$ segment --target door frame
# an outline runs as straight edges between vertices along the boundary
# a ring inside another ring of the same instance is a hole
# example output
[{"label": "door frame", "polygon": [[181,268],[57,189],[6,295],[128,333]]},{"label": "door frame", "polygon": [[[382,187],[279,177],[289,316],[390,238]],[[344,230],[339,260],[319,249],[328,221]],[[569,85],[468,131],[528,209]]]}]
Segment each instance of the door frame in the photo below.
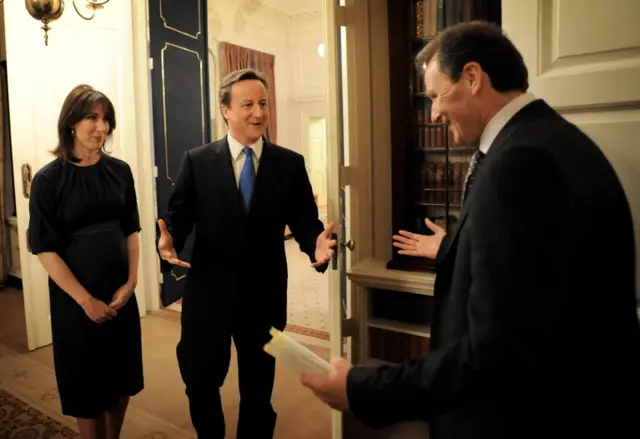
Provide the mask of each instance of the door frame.
[{"label": "door frame", "polygon": [[133,71],[135,83],[135,104],[137,120],[137,163],[133,170],[137,188],[139,209],[142,232],[140,234],[140,254],[138,287],[144,294],[147,308],[141,312],[154,311],[160,309],[160,293],[161,275],[159,262],[156,250],[156,224],[158,215],[155,180],[156,176],[154,153],[154,146],[151,89],[151,78],[150,49],[147,1],[132,1],[133,39]]},{"label": "door frame", "polygon": [[[323,13],[325,53],[327,73],[327,149],[327,221],[336,223],[336,231],[340,232],[340,189],[345,186],[350,186],[350,215],[346,229],[349,236],[338,236],[339,259],[345,255],[340,243],[352,238],[356,244],[348,259],[351,266],[373,256],[373,242],[371,218],[372,204],[372,132],[373,128],[372,81],[369,22],[372,5],[369,0],[323,0]],[[329,285],[330,350],[333,357],[344,352],[342,344],[344,323],[341,317],[342,297],[341,284],[350,269],[349,265],[345,273],[331,268],[328,273]],[[352,339],[346,353],[351,361],[357,362],[361,335],[366,335],[363,314],[365,310],[364,289],[351,282],[348,300],[350,316],[355,322],[355,332],[349,335]],[[343,414],[332,409],[331,420],[332,439],[342,439],[345,430]],[[347,166],[340,167],[339,147],[341,130],[349,153]],[[344,25],[346,56],[338,61],[338,31]],[[340,113],[336,98],[341,96],[340,85],[342,70],[346,73],[343,86],[346,92],[343,104],[343,120],[339,120]],[[383,7],[386,14],[386,0],[373,0],[373,7]]]}]

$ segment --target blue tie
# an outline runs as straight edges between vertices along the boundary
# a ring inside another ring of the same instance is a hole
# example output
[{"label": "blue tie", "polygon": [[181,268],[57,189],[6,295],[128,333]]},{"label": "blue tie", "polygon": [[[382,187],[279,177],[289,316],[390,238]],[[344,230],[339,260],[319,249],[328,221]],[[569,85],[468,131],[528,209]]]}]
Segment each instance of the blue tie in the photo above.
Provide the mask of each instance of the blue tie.
[{"label": "blue tie", "polygon": [[253,150],[249,147],[245,147],[243,150],[246,156],[245,161],[240,176],[240,190],[243,198],[245,210],[248,212],[255,178],[255,170],[252,157],[253,155]]}]

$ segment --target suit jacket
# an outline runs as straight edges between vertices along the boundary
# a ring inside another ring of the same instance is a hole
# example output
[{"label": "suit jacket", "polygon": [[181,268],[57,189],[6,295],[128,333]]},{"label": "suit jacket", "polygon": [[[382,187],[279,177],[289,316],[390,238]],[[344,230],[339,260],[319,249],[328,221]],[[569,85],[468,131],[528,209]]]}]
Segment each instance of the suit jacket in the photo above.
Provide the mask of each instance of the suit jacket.
[{"label": "suit jacket", "polygon": [[[284,246],[284,231],[287,224],[303,251],[315,262],[316,239],[323,230],[302,155],[274,144],[265,141],[256,176],[249,213],[245,212],[235,177],[227,137],[215,142],[185,152],[164,218],[173,239],[176,252],[180,253],[189,234],[195,228],[194,246],[191,254],[185,257],[192,263],[187,275],[182,305],[182,321],[192,324],[204,323],[208,326],[227,327],[238,320],[261,328],[273,326],[284,330],[287,313],[287,267]],[[169,271],[172,267],[163,260],[163,271]],[[326,271],[326,264],[318,270]]]},{"label": "suit jacket", "polygon": [[348,377],[348,397],[355,416],[371,426],[380,427],[403,421],[421,420],[429,422],[431,439],[511,439],[553,437],[639,437],[640,425],[635,421],[640,371],[640,333],[636,311],[636,269],[633,224],[627,200],[616,174],[602,152],[588,137],[539,99],[521,109],[500,132],[484,159],[463,208],[456,231],[441,245],[434,294],[434,310],[430,356],[387,367],[354,367]]}]

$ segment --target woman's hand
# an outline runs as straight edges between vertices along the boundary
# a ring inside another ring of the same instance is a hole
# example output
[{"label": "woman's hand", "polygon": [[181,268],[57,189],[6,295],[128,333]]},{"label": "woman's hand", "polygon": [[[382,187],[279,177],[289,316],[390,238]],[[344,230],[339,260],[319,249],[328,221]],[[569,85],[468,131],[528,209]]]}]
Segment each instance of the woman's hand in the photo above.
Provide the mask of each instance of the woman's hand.
[{"label": "woman's hand", "polygon": [[103,302],[93,297],[91,297],[87,302],[82,305],[83,310],[90,319],[96,323],[103,323],[112,319],[117,315],[117,311],[110,306]]},{"label": "woman's hand", "polygon": [[130,283],[126,283],[126,284],[119,288],[114,294],[111,302],[108,306],[118,312],[128,301],[133,294],[136,286]]}]

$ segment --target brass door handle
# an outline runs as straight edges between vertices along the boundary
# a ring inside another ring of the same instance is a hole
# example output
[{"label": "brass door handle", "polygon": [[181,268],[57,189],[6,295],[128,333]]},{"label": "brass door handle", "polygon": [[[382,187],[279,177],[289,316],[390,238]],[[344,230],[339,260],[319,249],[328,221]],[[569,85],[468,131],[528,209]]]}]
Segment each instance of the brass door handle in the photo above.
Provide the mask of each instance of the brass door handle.
[{"label": "brass door handle", "polygon": [[351,251],[353,251],[355,247],[355,243],[352,238],[347,241],[341,243],[341,245],[344,249],[345,247]]},{"label": "brass door handle", "polygon": [[32,176],[32,171],[31,167],[27,162],[21,166],[22,182],[22,187],[23,195],[26,199],[30,199],[30,195]]}]

